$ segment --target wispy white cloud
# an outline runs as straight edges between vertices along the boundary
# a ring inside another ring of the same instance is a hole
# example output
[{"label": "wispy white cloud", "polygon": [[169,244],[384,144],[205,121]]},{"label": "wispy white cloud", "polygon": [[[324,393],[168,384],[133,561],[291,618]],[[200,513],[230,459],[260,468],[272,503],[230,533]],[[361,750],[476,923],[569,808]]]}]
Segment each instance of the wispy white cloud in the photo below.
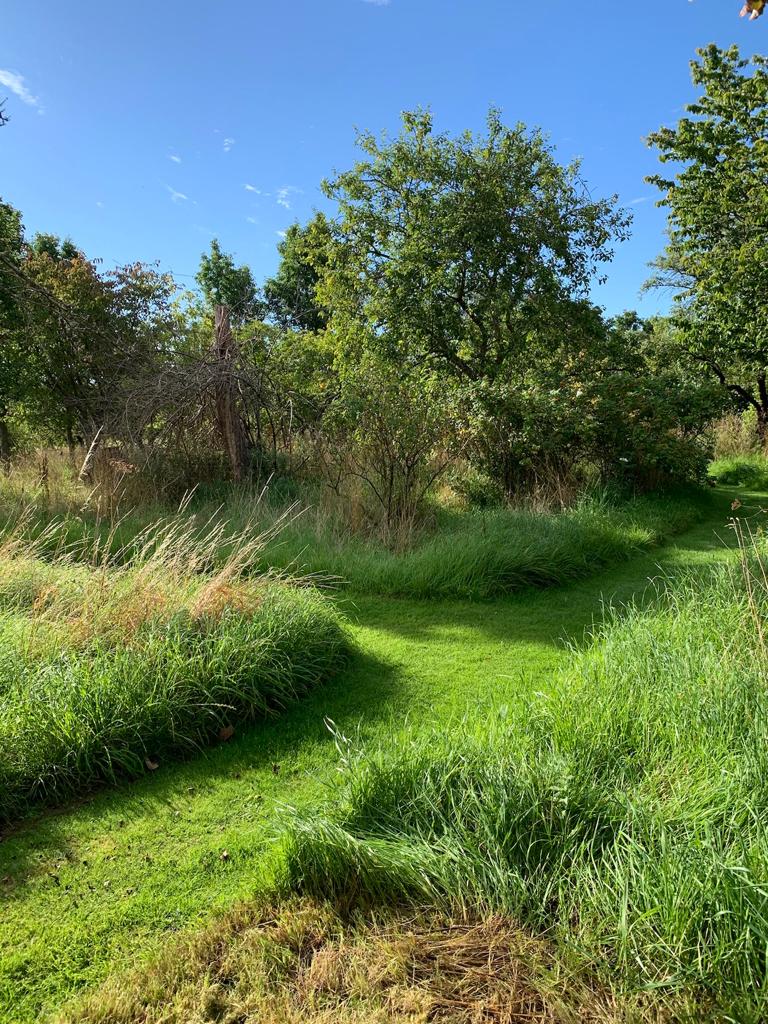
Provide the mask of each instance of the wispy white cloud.
[{"label": "wispy white cloud", "polygon": [[287,210],[292,209],[290,196],[297,194],[302,194],[302,190],[294,186],[286,185],[278,188],[276,195],[277,196],[276,200],[277,204]]},{"label": "wispy white cloud", "polygon": [[260,195],[262,194],[261,190],[255,186],[247,183],[243,186],[246,191],[254,193]]},{"label": "wispy white cloud", "polygon": [[190,198],[185,194],[175,189],[169,185],[166,185],[166,188],[169,193],[171,197],[171,200],[175,203],[186,201]]},{"label": "wispy white cloud", "polygon": [[246,221],[251,224],[255,224],[259,223],[257,218],[252,216],[248,216],[247,218],[246,216]]},{"label": "wispy white cloud", "polygon": [[97,208],[102,208],[104,207],[104,203],[100,200],[95,202],[97,203],[95,204]]},{"label": "wispy white cloud", "polygon": [[175,154],[170,154],[169,159],[173,162],[177,164],[181,164],[182,160],[181,157]]},{"label": "wispy white cloud", "polygon": [[235,139],[231,137],[225,137],[223,141],[223,146],[224,152],[229,152],[235,144]]},{"label": "wispy white cloud", "polygon": [[376,6],[388,6],[392,0],[363,0],[363,2]]},{"label": "wispy white cloud", "polygon": [[276,235],[282,239],[285,239],[287,236],[287,232],[284,230],[278,230],[277,232],[276,230]]},{"label": "wispy white cloud", "polygon": [[16,72],[9,69],[0,69],[0,85],[8,89],[27,105],[37,108],[42,114],[42,110],[39,99],[30,92],[26,84],[24,76]]},{"label": "wispy white cloud", "polygon": [[627,205],[633,206],[642,204],[648,202],[651,197],[647,196],[642,196],[631,199]]}]

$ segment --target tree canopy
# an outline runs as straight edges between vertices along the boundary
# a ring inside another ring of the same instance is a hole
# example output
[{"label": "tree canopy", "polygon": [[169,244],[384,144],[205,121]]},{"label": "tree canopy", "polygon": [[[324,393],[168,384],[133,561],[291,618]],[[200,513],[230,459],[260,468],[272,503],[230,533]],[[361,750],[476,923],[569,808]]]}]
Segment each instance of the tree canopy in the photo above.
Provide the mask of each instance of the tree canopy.
[{"label": "tree canopy", "polygon": [[317,288],[321,275],[327,265],[329,244],[331,240],[331,228],[328,220],[324,214],[318,213],[304,226],[295,223],[289,227],[284,238],[279,244],[280,263],[276,274],[265,281],[264,294],[267,316],[283,328],[315,332],[322,330],[327,326],[328,315],[318,299]]},{"label": "tree canopy", "polygon": [[768,427],[768,387],[765,382],[768,365],[768,59],[758,55],[744,60],[736,46],[723,50],[713,44],[699,51],[699,60],[692,62],[692,77],[703,93],[676,126],[661,128],[648,141],[659,150],[662,163],[674,165],[676,172],[671,178],[658,174],[649,179],[664,192],[660,204],[669,210],[669,245],[657,264],[656,284],[670,285],[675,289],[684,339],[693,357],[705,364],[741,403],[754,407],[763,431]]},{"label": "tree canopy", "polygon": [[228,307],[233,324],[239,325],[260,317],[263,311],[263,306],[250,268],[246,265],[236,266],[232,256],[223,252],[217,239],[212,239],[210,252],[202,255],[200,266],[196,279],[209,306],[224,305]]},{"label": "tree canopy", "polygon": [[364,134],[357,140],[368,158],[324,187],[339,206],[340,219],[322,294],[333,311],[330,324],[340,332],[358,331],[362,325],[393,348],[440,363],[458,375],[472,380],[491,379],[509,371],[510,361],[568,331],[597,269],[611,259],[611,240],[626,237],[629,217],[617,208],[615,198],[594,200],[580,178],[578,165],[561,166],[541,132],[503,125],[497,110],[490,110],[486,133],[478,137],[468,132],[456,137],[434,133],[431,114],[421,111],[403,115],[403,132],[392,141]]},{"label": "tree canopy", "polygon": [[366,158],[325,186],[326,194],[338,203],[339,215],[319,289],[320,298],[330,311],[329,327],[347,358],[358,359],[363,348],[377,349],[393,358],[432,368],[462,388],[473,415],[489,421],[488,456],[508,489],[513,486],[514,440],[524,379],[534,366],[593,336],[600,317],[588,301],[588,286],[612,254],[612,241],[626,237],[629,219],[612,198],[594,199],[581,179],[578,164],[560,165],[542,132],[504,125],[497,111],[491,109],[484,134],[438,135],[428,112],[405,113],[401,134],[393,140],[362,133],[358,140]]}]

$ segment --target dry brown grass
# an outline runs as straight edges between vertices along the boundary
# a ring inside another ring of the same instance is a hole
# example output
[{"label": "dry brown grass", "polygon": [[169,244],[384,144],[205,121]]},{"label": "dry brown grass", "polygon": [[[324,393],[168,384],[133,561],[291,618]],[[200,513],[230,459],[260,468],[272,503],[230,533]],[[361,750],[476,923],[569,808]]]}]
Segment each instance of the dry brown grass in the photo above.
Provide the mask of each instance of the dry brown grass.
[{"label": "dry brown grass", "polygon": [[76,1008],[57,1017],[57,1024],[356,1024],[487,1024],[614,1024],[618,1022],[666,1020],[653,1006],[620,1002],[587,977],[570,973],[558,963],[545,942],[531,938],[511,922],[497,916],[482,920],[449,920],[433,912],[381,914],[375,919],[343,918],[330,907],[305,900],[291,900],[278,907],[240,907],[200,933],[181,940],[158,961],[129,975],[114,978]]},{"label": "dry brown grass", "polygon": [[22,615],[30,626],[47,634],[54,630],[62,641],[77,648],[97,639],[104,643],[129,644],[149,622],[167,621],[178,615],[215,621],[228,612],[250,617],[258,611],[266,591],[279,574],[249,576],[249,569],[271,533],[259,533],[251,523],[233,533],[224,519],[197,522],[183,507],[178,514],[156,521],[133,538],[131,550],[113,552],[112,536],[97,543],[86,553],[68,550],[63,521],[55,520],[41,530],[30,513],[24,512],[16,526],[0,538],[0,608]]}]

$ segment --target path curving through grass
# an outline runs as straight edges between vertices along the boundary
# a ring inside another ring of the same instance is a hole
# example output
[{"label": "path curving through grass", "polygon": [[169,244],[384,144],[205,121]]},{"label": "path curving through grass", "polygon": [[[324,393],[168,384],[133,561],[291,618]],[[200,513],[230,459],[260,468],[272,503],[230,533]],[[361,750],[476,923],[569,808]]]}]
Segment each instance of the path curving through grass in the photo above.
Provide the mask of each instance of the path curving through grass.
[{"label": "path curving through grass", "polygon": [[425,729],[514,699],[522,684],[544,690],[567,656],[566,639],[577,642],[608,601],[617,605],[644,593],[652,576],[726,556],[729,495],[722,493],[705,520],[670,543],[601,574],[560,589],[524,592],[491,602],[401,600],[369,597],[342,600],[342,609],[352,623],[358,649],[348,669],[298,707],[187,764],[177,766],[17,829],[0,841],[0,1020],[10,1023],[38,1021],[62,1007],[69,998],[98,984],[106,975],[154,954],[179,930],[197,926],[214,912],[248,896],[269,880],[281,805],[308,806],[333,797],[336,754],[325,720],[330,717],[346,735],[359,731],[362,739],[394,737],[407,721],[423,721]]}]

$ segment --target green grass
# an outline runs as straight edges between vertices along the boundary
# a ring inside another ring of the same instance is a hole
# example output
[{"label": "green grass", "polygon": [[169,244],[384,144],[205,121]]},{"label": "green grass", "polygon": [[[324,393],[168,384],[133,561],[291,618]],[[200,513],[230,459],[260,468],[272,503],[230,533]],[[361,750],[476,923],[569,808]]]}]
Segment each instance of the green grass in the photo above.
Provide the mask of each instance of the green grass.
[{"label": "green grass", "polygon": [[241,537],[230,558],[215,575],[199,571],[208,553],[191,542],[187,525],[173,521],[152,537],[145,552],[117,567],[91,568],[62,559],[47,562],[33,556],[18,538],[6,542],[0,562],[0,824],[24,814],[36,803],[58,803],[98,785],[156,770],[158,762],[194,752],[238,727],[278,711],[341,668],[347,649],[346,637],[333,607],[316,592],[252,576],[246,581],[237,577],[255,544]]},{"label": "green grass", "polygon": [[473,714],[433,735],[416,728],[396,745],[361,754],[344,751],[346,787],[340,808],[328,816],[298,815],[286,851],[286,886],[340,900],[393,904],[406,900],[445,908],[504,913],[556,942],[564,957],[581,969],[596,969],[616,991],[655,992],[670,1008],[697,1000],[696,1020],[764,1021],[768,1012],[768,894],[764,886],[768,871],[768,651],[763,633],[768,617],[767,548],[762,538],[746,579],[739,564],[726,563],[667,582],[653,609],[632,607],[610,621],[549,690],[524,687],[486,723]]},{"label": "green grass", "polygon": [[508,509],[474,510],[443,517],[438,530],[418,540],[412,549],[398,554],[372,542],[357,541],[330,531],[303,525],[300,517],[268,543],[259,559],[260,567],[298,568],[301,573],[337,577],[357,593],[424,599],[454,598],[485,599],[527,587],[560,585],[590,575],[690,526],[701,514],[702,496],[684,492],[615,502],[598,498],[584,498],[576,508],[557,514]]},{"label": "green grass", "polygon": [[720,557],[725,547],[712,531],[727,521],[729,497],[715,494],[704,508],[707,519],[672,545],[644,555],[601,575],[552,590],[528,590],[487,603],[450,600],[423,602],[366,596],[344,599],[339,610],[349,618],[356,643],[348,668],[274,720],[236,734],[232,741],[184,764],[166,765],[146,778],[100,794],[79,806],[15,830],[0,843],[0,1019],[10,1023],[42,1020],[76,994],[94,988],[109,972],[157,953],[180,930],[197,927],[214,913],[272,883],[280,864],[279,833],[286,805],[308,810],[337,798],[339,779],[333,738],[323,721],[327,717],[357,743],[395,742],[420,722],[426,732],[469,714],[482,718],[504,703],[513,708],[522,692],[551,691],[558,672],[571,657],[566,639],[578,641],[593,619],[602,617],[605,599],[619,603],[644,592],[659,563],[674,569]]},{"label": "green grass", "polygon": [[735,456],[721,458],[712,463],[709,470],[709,477],[724,486],[745,487],[755,491],[763,491],[768,490],[768,458],[763,454],[755,454]]},{"label": "green grass", "polygon": [[[408,549],[396,552],[375,539],[353,536],[340,516],[324,510],[322,493],[306,488],[294,504],[275,486],[274,493],[245,487],[229,491],[224,502],[203,493],[193,495],[185,506],[187,520],[194,522],[198,537],[205,539],[212,527],[237,535],[244,529],[260,531],[263,542],[253,553],[251,570],[263,573],[275,570],[320,579],[355,593],[421,599],[486,599],[532,586],[562,585],[628,558],[691,526],[706,508],[707,496],[696,489],[631,498],[597,493],[583,497],[575,507],[557,514],[505,508],[483,510],[437,509],[433,526],[416,532]],[[0,480],[0,523],[12,529],[21,514],[28,516],[27,532],[45,552],[67,550],[77,558],[98,563],[107,558],[120,562],[146,547],[149,532],[168,515],[168,509],[147,509],[122,516],[103,518],[77,507],[71,495],[62,503],[56,528],[51,535],[49,520],[55,509],[37,491],[16,491]],[[228,544],[222,543],[217,558],[228,558]]]}]

